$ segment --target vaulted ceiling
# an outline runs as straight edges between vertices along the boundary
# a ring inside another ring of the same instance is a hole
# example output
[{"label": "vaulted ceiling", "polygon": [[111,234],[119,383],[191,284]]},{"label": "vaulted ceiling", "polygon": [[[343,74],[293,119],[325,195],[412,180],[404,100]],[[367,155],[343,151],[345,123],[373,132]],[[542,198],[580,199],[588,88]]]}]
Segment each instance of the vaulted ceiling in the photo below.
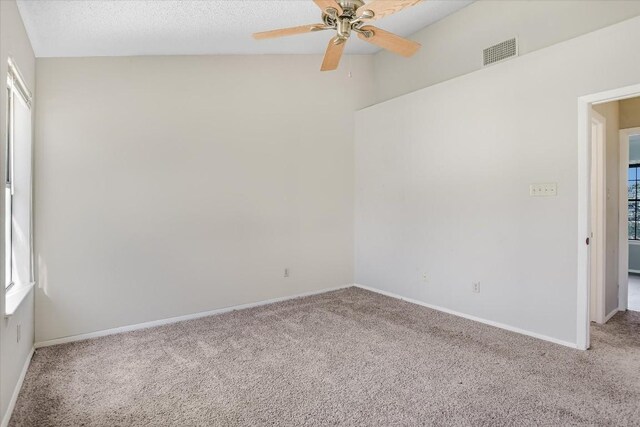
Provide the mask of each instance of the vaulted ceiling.
[{"label": "vaulted ceiling", "polygon": [[[41,0],[37,1],[19,0],[18,6],[37,57],[164,55],[238,54],[297,54],[324,53],[328,35],[321,32],[270,40],[256,41],[250,36],[254,32],[320,22],[320,11],[311,0],[257,0],[159,1],[127,0],[93,1]],[[380,28],[407,36],[470,4],[473,0],[427,0],[416,6],[376,22]],[[347,46],[347,53],[375,53],[377,47],[356,39]]]}]

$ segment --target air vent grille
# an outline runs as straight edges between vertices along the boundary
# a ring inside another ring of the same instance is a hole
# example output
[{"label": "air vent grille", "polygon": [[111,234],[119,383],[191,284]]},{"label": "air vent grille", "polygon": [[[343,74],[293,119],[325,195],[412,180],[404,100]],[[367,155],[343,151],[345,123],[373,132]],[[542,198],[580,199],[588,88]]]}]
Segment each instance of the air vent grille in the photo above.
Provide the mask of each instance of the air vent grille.
[{"label": "air vent grille", "polygon": [[518,47],[516,38],[512,38],[487,48],[483,52],[483,65],[487,66],[504,60],[518,55]]}]

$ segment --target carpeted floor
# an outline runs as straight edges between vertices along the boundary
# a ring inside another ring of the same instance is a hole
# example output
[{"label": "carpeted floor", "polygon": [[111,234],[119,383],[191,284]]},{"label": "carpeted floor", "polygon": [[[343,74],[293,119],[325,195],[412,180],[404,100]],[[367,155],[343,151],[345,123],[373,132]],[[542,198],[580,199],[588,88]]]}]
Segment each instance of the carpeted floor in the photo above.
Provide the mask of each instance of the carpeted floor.
[{"label": "carpeted floor", "polygon": [[348,289],[156,328],[40,349],[35,354],[9,425],[16,426],[104,426],[363,425],[392,426],[439,425],[464,426],[525,425],[640,425],[640,313],[630,312],[616,315],[606,326],[592,328],[593,350],[582,352],[502,330],[355,288]]}]

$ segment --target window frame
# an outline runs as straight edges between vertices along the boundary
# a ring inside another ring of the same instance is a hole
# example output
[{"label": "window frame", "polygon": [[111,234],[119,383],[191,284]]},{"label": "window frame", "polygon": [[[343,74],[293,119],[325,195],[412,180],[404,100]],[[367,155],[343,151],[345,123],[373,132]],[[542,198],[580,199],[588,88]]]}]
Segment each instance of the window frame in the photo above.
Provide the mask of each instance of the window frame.
[{"label": "window frame", "polygon": [[4,223],[5,233],[4,245],[5,255],[5,275],[4,282],[5,291],[9,291],[14,286],[13,275],[13,229],[12,225],[13,211],[13,152],[14,96],[13,79],[10,70],[7,77],[7,101],[6,130],[5,185],[4,191],[5,213]]},{"label": "window frame", "polygon": [[[640,222],[640,161],[635,163],[629,163],[627,171],[627,220],[629,224],[633,224],[634,236],[630,237],[630,227],[627,227],[627,241],[635,243],[640,243],[640,230],[638,226]],[[635,197],[631,197],[629,194],[630,184],[635,182]],[[634,214],[633,219],[630,218],[629,213],[629,205],[634,204]],[[629,172],[631,169],[635,169],[635,179],[629,179]]]},{"label": "window frame", "polygon": [[[3,243],[5,248],[5,270],[4,285],[5,293],[12,289],[15,284],[13,278],[14,274],[13,269],[14,262],[13,255],[13,223],[14,205],[13,201],[14,191],[14,151],[15,105],[16,101],[15,96],[20,96],[31,112],[32,108],[32,95],[13,59],[10,57],[8,60],[8,67],[6,83],[7,97],[7,111],[5,119],[6,139],[5,143],[6,151],[5,168],[6,172],[5,179],[5,188],[3,196],[5,200],[5,214],[5,238]],[[30,282],[34,281],[33,262],[33,228],[31,223],[30,240],[31,259],[30,260]],[[31,202],[30,211],[30,217],[32,222],[33,215]]]}]

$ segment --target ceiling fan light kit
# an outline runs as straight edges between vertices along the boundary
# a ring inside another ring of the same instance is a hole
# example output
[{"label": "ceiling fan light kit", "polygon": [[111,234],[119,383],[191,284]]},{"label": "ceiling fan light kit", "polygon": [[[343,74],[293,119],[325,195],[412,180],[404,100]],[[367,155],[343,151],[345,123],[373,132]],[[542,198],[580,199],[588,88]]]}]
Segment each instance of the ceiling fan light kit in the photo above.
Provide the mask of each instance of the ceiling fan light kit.
[{"label": "ceiling fan light kit", "polygon": [[337,69],[344,50],[345,45],[352,33],[356,33],[360,39],[382,48],[406,57],[412,56],[420,48],[420,44],[367,24],[370,21],[379,19],[419,3],[422,0],[376,0],[366,3],[362,0],[312,0],[322,11],[322,23],[306,25],[257,33],[253,35],[255,39],[265,39],[328,30],[333,30],[337,33],[329,42],[320,71],[328,71]]}]

